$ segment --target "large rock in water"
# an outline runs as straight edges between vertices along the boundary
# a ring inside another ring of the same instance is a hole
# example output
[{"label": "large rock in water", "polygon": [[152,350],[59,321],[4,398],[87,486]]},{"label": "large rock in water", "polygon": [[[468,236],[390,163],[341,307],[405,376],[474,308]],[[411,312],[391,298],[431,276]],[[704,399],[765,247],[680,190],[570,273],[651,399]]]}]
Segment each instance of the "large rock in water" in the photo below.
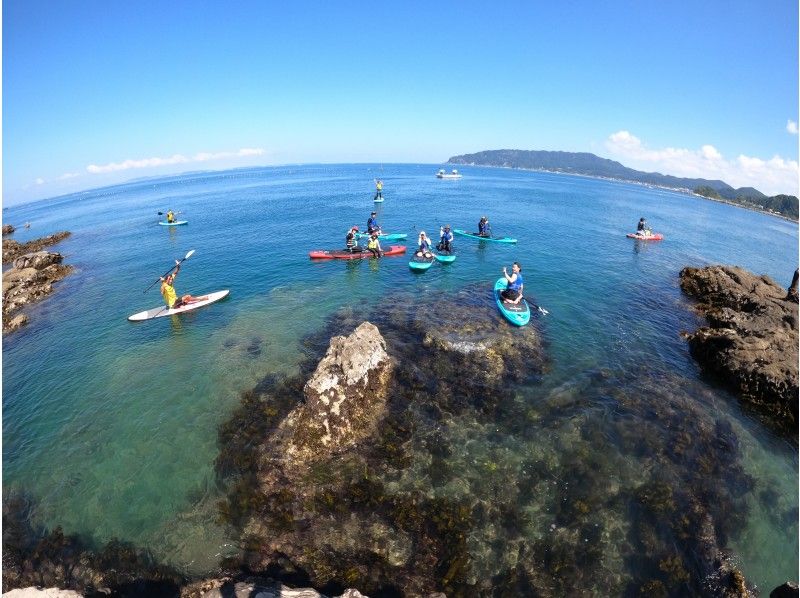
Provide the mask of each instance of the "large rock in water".
[{"label": "large rock in water", "polygon": [[384,413],[393,363],[386,351],[386,344],[377,327],[369,322],[363,322],[348,337],[338,336],[331,338],[329,349],[303,390],[305,402],[297,406],[282,423],[276,435],[276,444],[268,452],[282,454],[287,473],[345,450],[370,436]]},{"label": "large rock in water", "polygon": [[710,266],[703,268],[684,268],[680,274],[680,284],[683,291],[699,300],[698,310],[708,318],[709,325],[687,335],[691,352],[706,372],[713,375],[734,392],[749,406],[755,409],[780,431],[797,438],[798,391],[798,305],[786,299],[786,290],[767,276],[758,276],[735,266]]}]

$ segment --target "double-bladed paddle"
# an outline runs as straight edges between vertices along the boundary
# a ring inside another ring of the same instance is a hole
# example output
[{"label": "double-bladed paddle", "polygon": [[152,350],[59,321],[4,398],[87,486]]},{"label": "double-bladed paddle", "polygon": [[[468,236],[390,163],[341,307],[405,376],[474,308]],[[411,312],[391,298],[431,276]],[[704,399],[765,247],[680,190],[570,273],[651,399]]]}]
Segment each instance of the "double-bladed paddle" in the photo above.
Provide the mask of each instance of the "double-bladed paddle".
[{"label": "double-bladed paddle", "polygon": [[157,283],[161,281],[161,279],[165,277],[173,271],[178,266],[184,261],[188,259],[196,250],[190,250],[185,256],[184,258],[180,260],[177,264],[173,266],[164,274],[160,277],[147,288],[144,292],[145,293],[153,287]]}]

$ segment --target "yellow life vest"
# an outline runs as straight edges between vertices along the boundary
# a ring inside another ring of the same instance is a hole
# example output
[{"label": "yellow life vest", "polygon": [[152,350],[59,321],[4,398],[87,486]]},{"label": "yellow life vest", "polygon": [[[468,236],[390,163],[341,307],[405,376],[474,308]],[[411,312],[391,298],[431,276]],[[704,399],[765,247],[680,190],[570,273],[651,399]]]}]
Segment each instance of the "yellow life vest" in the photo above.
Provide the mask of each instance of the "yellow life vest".
[{"label": "yellow life vest", "polygon": [[379,244],[379,240],[377,238],[373,239],[371,237],[368,243],[368,249],[377,249]]},{"label": "yellow life vest", "polygon": [[166,282],[163,282],[161,288],[161,292],[168,307],[170,308],[174,305],[177,300],[177,296],[174,287]]},{"label": "yellow life vest", "polygon": [[174,220],[174,214],[172,211],[168,211],[166,216],[167,220],[167,222],[173,222]]},{"label": "yellow life vest", "polygon": [[378,182],[376,185],[377,190],[380,191],[382,190],[382,182]]}]

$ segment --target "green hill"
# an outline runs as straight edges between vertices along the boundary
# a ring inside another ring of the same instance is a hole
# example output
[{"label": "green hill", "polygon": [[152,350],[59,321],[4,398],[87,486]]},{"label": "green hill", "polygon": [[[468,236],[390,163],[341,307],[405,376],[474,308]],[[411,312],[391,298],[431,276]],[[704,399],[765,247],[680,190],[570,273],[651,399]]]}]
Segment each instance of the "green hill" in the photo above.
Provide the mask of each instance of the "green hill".
[{"label": "green hill", "polygon": [[789,217],[798,219],[798,198],[794,196],[780,195],[771,198],[751,187],[735,189],[723,181],[697,178],[684,178],[658,173],[646,173],[623,166],[621,163],[584,152],[543,151],[521,150],[489,150],[476,153],[455,156],[448,159],[448,164],[490,166],[559,172],[616,179],[690,191],[711,198],[724,200],[747,207],[773,212]]}]

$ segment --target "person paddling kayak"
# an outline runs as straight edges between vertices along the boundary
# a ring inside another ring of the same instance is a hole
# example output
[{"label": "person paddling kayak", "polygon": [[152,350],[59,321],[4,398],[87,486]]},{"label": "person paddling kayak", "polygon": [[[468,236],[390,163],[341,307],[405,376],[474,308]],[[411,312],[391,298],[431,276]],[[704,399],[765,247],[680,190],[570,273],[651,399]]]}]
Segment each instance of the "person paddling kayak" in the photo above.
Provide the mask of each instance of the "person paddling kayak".
[{"label": "person paddling kayak", "polygon": [[175,271],[165,277],[159,277],[162,283],[160,290],[166,304],[169,309],[175,309],[193,303],[200,301],[204,301],[208,299],[207,295],[198,297],[194,297],[189,294],[183,295],[179,299],[174,287],[174,281],[178,274],[180,269],[180,261],[176,260]]},{"label": "person paddling kayak", "polygon": [[503,267],[503,274],[507,281],[507,288],[500,293],[504,303],[518,304],[522,300],[523,282],[523,278],[521,274],[521,267],[518,262],[514,262],[512,266],[512,275],[508,274],[506,267]]}]

